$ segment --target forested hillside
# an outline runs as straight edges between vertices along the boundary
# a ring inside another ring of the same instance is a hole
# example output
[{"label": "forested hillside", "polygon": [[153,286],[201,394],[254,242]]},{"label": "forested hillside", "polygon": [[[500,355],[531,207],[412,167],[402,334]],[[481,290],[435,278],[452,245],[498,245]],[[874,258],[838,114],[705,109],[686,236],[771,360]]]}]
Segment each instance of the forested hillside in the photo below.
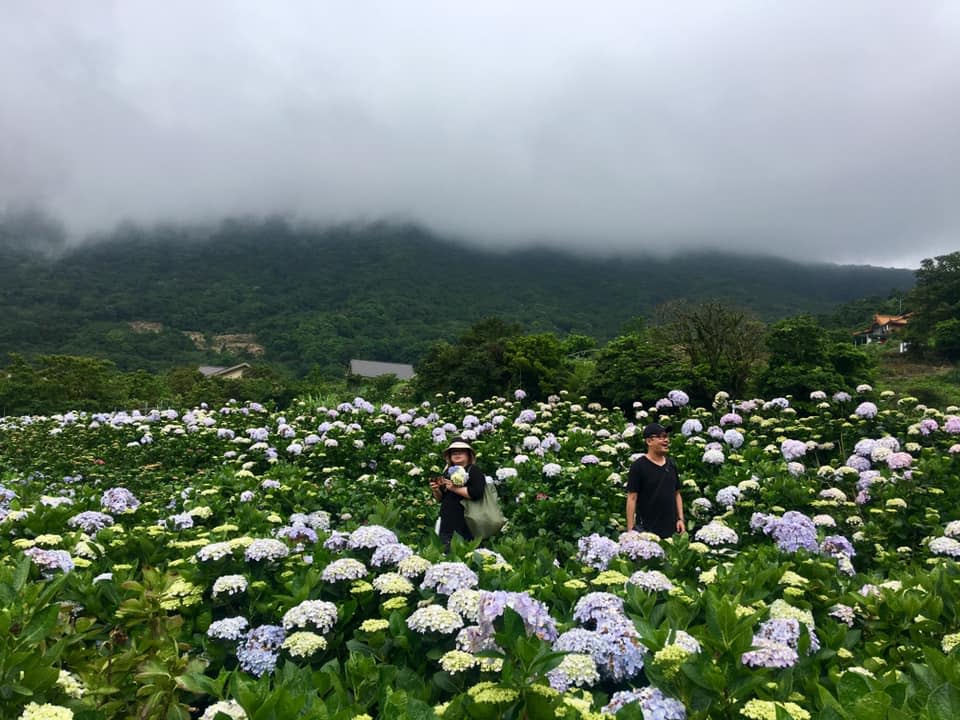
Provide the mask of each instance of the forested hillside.
[{"label": "forested hillside", "polygon": [[[253,334],[266,351],[260,359],[301,374],[317,366],[322,374],[341,374],[349,357],[414,362],[438,339],[454,337],[482,317],[495,316],[520,323],[525,330],[583,334],[602,340],[612,338],[632,317],[651,317],[656,306],[673,299],[716,300],[751,309],[768,321],[802,312],[823,313],[842,302],[913,286],[913,271],[856,266],[806,265],[772,258],[700,253],[671,258],[624,258],[590,259],[539,249],[508,252],[489,252],[444,240],[414,226],[376,224],[310,229],[277,220],[227,221],[210,230],[173,226],[147,230],[129,226],[50,255],[33,251],[8,228],[0,252],[0,348],[3,352],[72,354],[110,358],[122,369],[155,369],[200,362],[226,364],[246,358],[240,350],[203,351],[183,332]],[[147,331],[130,327],[137,322],[158,323]]]}]

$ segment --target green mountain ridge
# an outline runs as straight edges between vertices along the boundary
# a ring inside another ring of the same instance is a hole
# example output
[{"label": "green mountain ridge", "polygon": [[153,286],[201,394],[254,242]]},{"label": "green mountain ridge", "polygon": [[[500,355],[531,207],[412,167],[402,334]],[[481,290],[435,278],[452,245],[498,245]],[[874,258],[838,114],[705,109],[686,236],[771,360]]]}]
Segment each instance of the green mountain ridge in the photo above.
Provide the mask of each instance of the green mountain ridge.
[{"label": "green mountain ridge", "polygon": [[[208,334],[249,333],[267,350],[261,359],[301,374],[318,365],[323,374],[340,374],[351,357],[415,363],[436,339],[452,339],[480,318],[495,315],[521,324],[525,330],[585,334],[603,341],[615,336],[627,321],[638,316],[652,317],[656,306],[675,299],[714,300],[749,308],[766,321],[804,312],[826,313],[843,303],[868,296],[886,296],[895,288],[906,290],[914,284],[913,270],[800,263],[772,257],[756,257],[712,251],[691,252],[671,257],[613,257],[594,259],[536,247],[507,252],[485,250],[440,238],[417,226],[380,223],[319,228],[297,227],[281,219],[226,221],[206,232],[175,226],[147,229],[126,226],[98,239],[48,255],[31,253],[15,243],[0,244],[0,348],[3,352],[77,354],[109,358],[122,369],[154,369],[201,362],[228,363],[246,358],[241,354],[198,350],[184,330]],[[162,323],[161,332],[137,334],[128,324],[136,321]]]}]

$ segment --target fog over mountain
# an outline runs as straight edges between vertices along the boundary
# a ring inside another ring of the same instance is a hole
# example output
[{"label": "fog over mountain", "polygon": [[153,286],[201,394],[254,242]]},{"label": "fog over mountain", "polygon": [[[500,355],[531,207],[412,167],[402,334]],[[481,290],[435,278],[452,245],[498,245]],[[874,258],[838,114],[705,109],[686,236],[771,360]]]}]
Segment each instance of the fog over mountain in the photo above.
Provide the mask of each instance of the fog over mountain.
[{"label": "fog over mountain", "polygon": [[254,2],[250,0],[83,2],[5,2],[0,10],[0,214],[36,207],[63,221],[74,238],[111,228],[119,222],[214,222],[227,216],[284,214],[322,223],[381,219],[417,222],[439,233],[488,246],[551,246],[598,254],[707,249],[759,252],[801,260],[907,266],[956,249],[960,232],[960,5],[952,2],[859,0],[843,3],[691,2],[672,4],[617,0],[587,4],[563,0],[469,4],[432,2]]}]

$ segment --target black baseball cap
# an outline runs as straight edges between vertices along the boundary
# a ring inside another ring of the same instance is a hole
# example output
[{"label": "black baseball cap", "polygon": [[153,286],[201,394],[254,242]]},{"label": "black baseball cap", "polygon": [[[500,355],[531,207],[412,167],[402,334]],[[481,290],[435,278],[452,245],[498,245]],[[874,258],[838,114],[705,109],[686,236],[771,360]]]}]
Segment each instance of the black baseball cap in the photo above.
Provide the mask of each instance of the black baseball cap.
[{"label": "black baseball cap", "polygon": [[654,422],[645,426],[642,432],[643,439],[650,438],[665,433],[669,433],[671,427],[662,425],[659,423]]}]

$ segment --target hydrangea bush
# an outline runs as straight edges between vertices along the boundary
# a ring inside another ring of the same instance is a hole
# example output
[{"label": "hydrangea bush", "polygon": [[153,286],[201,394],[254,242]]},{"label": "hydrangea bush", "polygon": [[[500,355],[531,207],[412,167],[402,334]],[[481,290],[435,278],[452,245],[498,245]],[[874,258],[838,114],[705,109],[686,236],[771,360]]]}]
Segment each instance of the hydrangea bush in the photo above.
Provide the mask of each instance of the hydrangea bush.
[{"label": "hydrangea bush", "polygon": [[[563,396],[529,404],[523,391],[478,402],[451,394],[414,407],[375,406],[360,397],[329,407],[292,406],[276,413],[254,403],[198,408],[0,418],[0,678],[0,718],[204,717],[431,718],[954,718],[960,713],[960,410],[936,410],[888,393],[853,407],[849,394],[814,393],[809,400],[717,397],[710,408],[694,408],[678,389],[648,409],[635,405],[636,426],[618,410]],[[448,554],[436,536],[428,479],[442,470],[441,449],[454,436],[470,437],[509,522],[501,534],[481,545],[456,538]],[[677,427],[671,449],[681,473],[689,533],[668,539],[625,529],[624,486],[630,462],[644,449],[638,426],[655,419]]]}]

